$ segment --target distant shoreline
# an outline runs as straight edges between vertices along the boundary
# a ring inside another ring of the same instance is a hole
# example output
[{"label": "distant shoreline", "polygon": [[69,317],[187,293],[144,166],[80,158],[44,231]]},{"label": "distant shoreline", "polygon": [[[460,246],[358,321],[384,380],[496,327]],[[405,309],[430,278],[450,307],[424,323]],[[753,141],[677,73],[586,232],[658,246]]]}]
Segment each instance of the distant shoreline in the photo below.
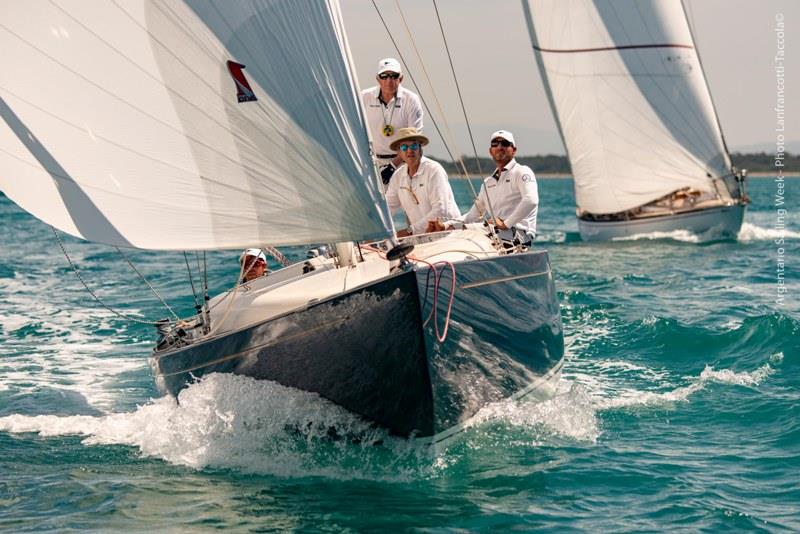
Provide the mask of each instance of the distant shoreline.
[{"label": "distant shoreline", "polygon": [[[536,179],[549,180],[557,180],[572,179],[572,175],[567,173],[535,173]],[[761,172],[748,172],[748,178],[755,178],[760,179],[777,177],[777,173]],[[796,179],[800,178],[800,170],[792,170],[782,172],[782,177],[789,179]],[[466,175],[453,173],[448,175],[450,179],[467,179]],[[473,174],[472,179],[478,179],[481,177]]]}]

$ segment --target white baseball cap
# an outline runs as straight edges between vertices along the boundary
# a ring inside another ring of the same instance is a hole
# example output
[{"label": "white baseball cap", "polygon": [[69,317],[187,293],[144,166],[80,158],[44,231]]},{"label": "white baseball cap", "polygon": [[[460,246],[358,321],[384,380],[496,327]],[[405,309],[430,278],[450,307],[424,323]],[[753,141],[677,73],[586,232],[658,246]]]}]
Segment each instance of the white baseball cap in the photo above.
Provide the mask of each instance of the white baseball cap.
[{"label": "white baseball cap", "polygon": [[399,74],[403,74],[401,68],[399,61],[393,58],[385,58],[380,61],[378,67],[377,76],[385,72],[394,72]]},{"label": "white baseball cap", "polygon": [[258,248],[248,248],[240,255],[239,262],[242,263],[246,256],[252,256],[263,260],[266,264],[267,260],[266,257],[262,250]]},{"label": "white baseball cap", "polygon": [[498,130],[491,135],[490,142],[498,138],[502,138],[508,141],[516,148],[516,145],[514,137],[512,133],[508,131],[504,130]]}]

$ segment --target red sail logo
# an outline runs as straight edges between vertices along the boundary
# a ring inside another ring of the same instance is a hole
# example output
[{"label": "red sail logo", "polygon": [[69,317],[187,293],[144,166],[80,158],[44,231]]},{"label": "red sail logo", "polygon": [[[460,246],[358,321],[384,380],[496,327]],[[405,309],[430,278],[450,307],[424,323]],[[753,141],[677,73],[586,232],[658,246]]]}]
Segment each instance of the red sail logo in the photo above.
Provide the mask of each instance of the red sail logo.
[{"label": "red sail logo", "polygon": [[253,101],[257,101],[257,98],[251,88],[242,70],[246,66],[230,60],[226,62],[228,69],[236,85],[237,93],[237,98],[239,103]]}]

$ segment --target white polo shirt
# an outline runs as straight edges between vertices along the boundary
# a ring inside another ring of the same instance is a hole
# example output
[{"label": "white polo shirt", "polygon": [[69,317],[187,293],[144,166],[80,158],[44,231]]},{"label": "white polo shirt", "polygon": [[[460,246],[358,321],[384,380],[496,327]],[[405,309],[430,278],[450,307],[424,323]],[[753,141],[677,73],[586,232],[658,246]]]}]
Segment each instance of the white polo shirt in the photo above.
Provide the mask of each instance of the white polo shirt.
[{"label": "white polo shirt", "polygon": [[539,200],[537,183],[533,171],[527,166],[519,164],[513,158],[502,170],[498,178],[491,176],[484,179],[478,198],[468,213],[455,220],[467,223],[480,221],[484,212],[488,218],[492,215],[488,208],[487,197],[495,216],[503,220],[509,228],[515,227],[534,238],[536,233],[536,224]]},{"label": "white polo shirt", "polygon": [[460,212],[454,198],[453,192],[444,169],[439,163],[423,156],[416,174],[410,178],[408,174],[408,168],[406,164],[401,165],[393,174],[386,195],[388,206],[394,214],[401,206],[408,217],[412,234],[423,234],[429,220],[437,219],[448,220],[460,217]]},{"label": "white polo shirt", "polygon": [[[367,125],[373,145],[373,149],[376,156],[393,154],[397,152],[390,149],[390,145],[396,138],[399,128],[413,127],[420,131],[423,127],[423,112],[420,99],[415,93],[399,85],[397,95],[385,106],[379,99],[380,87],[375,86],[360,92],[367,120]],[[394,130],[393,134],[388,137],[384,135],[383,130],[385,124],[390,124]]]}]

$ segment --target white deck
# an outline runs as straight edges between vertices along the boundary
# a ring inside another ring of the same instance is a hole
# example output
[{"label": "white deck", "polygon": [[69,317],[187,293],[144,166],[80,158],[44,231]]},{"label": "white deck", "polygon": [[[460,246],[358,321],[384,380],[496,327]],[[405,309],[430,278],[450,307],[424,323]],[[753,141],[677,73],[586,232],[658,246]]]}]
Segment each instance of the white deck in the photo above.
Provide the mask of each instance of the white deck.
[{"label": "white deck", "polygon": [[[332,258],[317,257],[307,261],[316,269],[303,275],[304,262],[297,263],[248,283],[242,284],[225,293],[215,296],[209,303],[210,308],[212,335],[238,330],[307,306],[316,302],[327,299],[360,286],[374,282],[391,274],[391,269],[398,265],[398,261],[389,262],[383,253],[374,248],[362,246],[363,261],[357,261],[346,267],[338,267]],[[498,254],[484,230],[466,229],[438,235],[423,236],[409,256],[409,260],[433,263],[440,261],[460,262],[494,256]]]}]

